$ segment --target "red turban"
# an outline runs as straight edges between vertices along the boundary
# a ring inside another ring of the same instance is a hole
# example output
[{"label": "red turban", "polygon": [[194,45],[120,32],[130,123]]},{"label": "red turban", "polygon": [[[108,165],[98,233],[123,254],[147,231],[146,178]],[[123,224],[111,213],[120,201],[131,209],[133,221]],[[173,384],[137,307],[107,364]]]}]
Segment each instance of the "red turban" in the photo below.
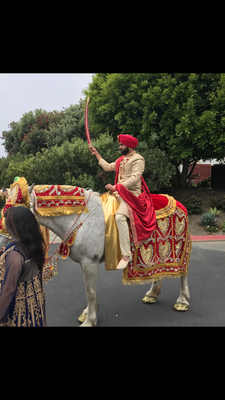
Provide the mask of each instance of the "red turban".
[{"label": "red turban", "polygon": [[124,145],[133,149],[137,147],[138,143],[138,140],[130,135],[124,135],[120,134],[122,135],[118,135],[118,141]]}]

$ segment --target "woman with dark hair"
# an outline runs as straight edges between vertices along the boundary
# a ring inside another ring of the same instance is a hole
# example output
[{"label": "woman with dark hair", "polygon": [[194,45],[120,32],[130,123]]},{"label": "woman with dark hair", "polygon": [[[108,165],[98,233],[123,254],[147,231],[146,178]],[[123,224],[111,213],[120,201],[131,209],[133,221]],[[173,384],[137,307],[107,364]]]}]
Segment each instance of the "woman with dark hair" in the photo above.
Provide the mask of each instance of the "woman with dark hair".
[{"label": "woman with dark hair", "polygon": [[0,259],[0,326],[46,326],[45,303],[45,294],[42,276],[42,270],[44,266],[45,258],[45,243],[36,218],[28,208],[20,206],[9,208],[5,213],[5,224],[8,232],[15,240],[7,246],[3,254]]}]

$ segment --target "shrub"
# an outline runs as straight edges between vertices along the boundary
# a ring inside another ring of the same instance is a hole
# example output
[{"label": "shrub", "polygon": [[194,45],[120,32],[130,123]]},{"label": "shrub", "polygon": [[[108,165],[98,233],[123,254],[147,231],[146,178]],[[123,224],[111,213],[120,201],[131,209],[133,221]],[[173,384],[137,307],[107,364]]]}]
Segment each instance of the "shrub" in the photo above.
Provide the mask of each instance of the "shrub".
[{"label": "shrub", "polygon": [[220,214],[221,212],[222,211],[218,211],[216,207],[214,209],[212,208],[209,209],[209,213],[214,214],[216,216]]},{"label": "shrub", "polygon": [[199,223],[200,223],[201,226],[210,227],[216,227],[217,225],[217,219],[214,214],[210,213],[206,213],[202,215]]},{"label": "shrub", "polygon": [[218,232],[218,228],[213,226],[209,226],[211,227],[205,227],[205,231],[206,231],[210,234]]},{"label": "shrub", "polygon": [[225,223],[224,221],[221,228],[224,233],[225,231]]},{"label": "shrub", "polygon": [[189,215],[196,214],[201,214],[202,210],[203,203],[202,200],[195,196],[191,196],[188,200],[182,200],[181,203],[187,208],[188,212]]},{"label": "shrub", "polygon": [[197,184],[197,187],[205,188],[209,188],[210,187],[211,179],[212,178],[206,178],[208,179],[203,179],[202,181]]},{"label": "shrub", "polygon": [[223,195],[219,195],[221,196],[216,197],[211,200],[212,205],[218,209],[223,210],[225,211],[225,196]]}]

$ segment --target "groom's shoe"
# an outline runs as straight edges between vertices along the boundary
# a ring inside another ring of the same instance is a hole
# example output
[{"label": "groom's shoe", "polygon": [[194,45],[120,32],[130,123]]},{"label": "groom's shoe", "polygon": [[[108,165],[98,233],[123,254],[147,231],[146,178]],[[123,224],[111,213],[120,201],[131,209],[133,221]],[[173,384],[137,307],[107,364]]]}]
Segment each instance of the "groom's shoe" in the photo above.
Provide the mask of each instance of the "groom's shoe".
[{"label": "groom's shoe", "polygon": [[128,264],[132,259],[132,256],[130,256],[126,262],[123,258],[122,258],[117,266],[116,270],[117,269],[122,269],[122,270],[126,268]]}]

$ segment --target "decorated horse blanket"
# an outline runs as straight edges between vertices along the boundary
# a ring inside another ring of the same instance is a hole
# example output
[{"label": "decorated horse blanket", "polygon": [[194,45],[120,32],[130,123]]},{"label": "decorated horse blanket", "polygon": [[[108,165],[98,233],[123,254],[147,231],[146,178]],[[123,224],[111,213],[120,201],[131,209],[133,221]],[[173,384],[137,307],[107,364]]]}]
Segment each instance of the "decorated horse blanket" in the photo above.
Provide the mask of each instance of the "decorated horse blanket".
[{"label": "decorated horse blanket", "polygon": [[[172,197],[167,195],[152,195],[153,204],[155,209],[156,217],[156,227],[147,241],[141,245],[135,247],[131,227],[130,228],[130,233],[132,260],[123,272],[122,281],[124,285],[141,284],[145,284],[165,278],[177,278],[187,275],[191,252],[191,240],[188,227],[188,217],[186,208]],[[113,202],[113,213],[118,207],[117,200],[113,195],[105,194],[102,197],[103,209],[106,223],[105,258],[105,266],[106,270],[115,270],[121,255],[119,247],[118,232],[116,226],[113,222],[114,217],[112,213],[110,219],[109,211],[111,207],[109,203]],[[112,239],[110,245],[110,238]]]},{"label": "decorated horse blanket", "polygon": [[88,211],[84,194],[84,190],[82,188],[78,187],[62,185],[38,185],[34,186],[35,200],[35,208],[41,216],[54,216],[75,214],[87,213]]},{"label": "decorated horse blanket", "polygon": [[[33,195],[34,193],[35,202],[34,206],[36,211],[42,216],[55,216],[77,214],[88,213],[88,209],[86,206],[86,200],[84,195],[84,191],[82,188],[78,187],[62,185],[38,185],[34,187]],[[10,193],[2,212],[0,223],[0,233],[7,234],[7,231],[5,227],[4,218],[5,211],[12,206],[24,206],[29,207],[30,197],[27,189],[28,185],[26,179],[22,177],[17,180],[11,187]]]}]

